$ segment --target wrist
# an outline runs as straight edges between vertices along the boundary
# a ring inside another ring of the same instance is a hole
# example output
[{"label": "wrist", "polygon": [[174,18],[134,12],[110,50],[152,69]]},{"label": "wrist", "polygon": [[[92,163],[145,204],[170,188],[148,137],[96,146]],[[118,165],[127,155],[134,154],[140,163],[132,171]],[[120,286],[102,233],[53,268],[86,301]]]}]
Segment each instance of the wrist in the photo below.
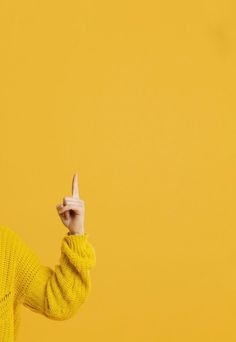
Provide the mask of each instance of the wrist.
[{"label": "wrist", "polygon": [[84,235],[84,231],[70,231],[66,234],[69,235]]}]

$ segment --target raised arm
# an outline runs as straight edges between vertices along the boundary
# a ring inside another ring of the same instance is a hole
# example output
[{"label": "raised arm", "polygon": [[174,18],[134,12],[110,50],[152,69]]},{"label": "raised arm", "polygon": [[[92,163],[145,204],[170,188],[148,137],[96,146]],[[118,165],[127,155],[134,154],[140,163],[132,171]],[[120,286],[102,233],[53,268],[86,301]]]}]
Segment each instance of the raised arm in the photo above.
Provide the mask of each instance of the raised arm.
[{"label": "raised arm", "polygon": [[96,262],[96,258],[94,248],[88,240],[88,234],[84,232],[84,201],[79,198],[78,179],[77,174],[74,174],[72,184],[72,197],[63,197],[63,203],[57,206],[58,215],[63,223],[70,231],[63,237],[61,245],[61,254],[59,264],[55,265],[54,270],[47,266],[42,265],[42,263],[29,247],[18,236],[17,241],[18,241],[19,253],[16,273],[17,293],[22,303],[34,311],[42,314],[52,319],[61,320],[71,317],[78,309],[87,297],[91,288],[91,280],[90,271]]}]

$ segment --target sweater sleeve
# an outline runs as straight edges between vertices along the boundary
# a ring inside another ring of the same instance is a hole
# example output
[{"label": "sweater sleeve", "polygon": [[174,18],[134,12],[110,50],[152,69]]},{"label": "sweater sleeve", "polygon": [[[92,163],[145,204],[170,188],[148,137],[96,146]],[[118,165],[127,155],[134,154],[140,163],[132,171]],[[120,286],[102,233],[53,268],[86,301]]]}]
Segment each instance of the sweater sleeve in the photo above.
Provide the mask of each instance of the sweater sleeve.
[{"label": "sweater sleeve", "polygon": [[80,306],[84,303],[90,292],[91,288],[91,277],[90,270],[96,263],[96,256],[95,251],[92,245],[88,240],[88,234],[84,232],[84,235],[65,235],[62,240],[61,245],[61,253],[59,263],[55,265],[53,269],[43,264],[39,258],[22,239],[20,240],[21,252],[17,264],[16,279],[17,277],[17,290],[20,295],[21,303],[26,307],[51,319],[58,320],[64,320],[73,316],[77,311]]}]

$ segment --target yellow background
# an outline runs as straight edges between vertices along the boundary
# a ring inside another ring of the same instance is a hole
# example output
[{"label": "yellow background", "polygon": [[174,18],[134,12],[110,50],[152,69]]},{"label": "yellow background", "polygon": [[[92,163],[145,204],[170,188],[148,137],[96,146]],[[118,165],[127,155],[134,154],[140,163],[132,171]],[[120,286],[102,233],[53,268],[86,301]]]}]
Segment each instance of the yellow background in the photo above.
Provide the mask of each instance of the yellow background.
[{"label": "yellow background", "polygon": [[89,298],[73,319],[60,322],[50,320],[23,307],[19,341],[61,341],[208,342],[230,342],[236,340],[236,221],[235,217],[236,171],[235,135],[236,131],[235,103],[236,49],[235,1],[105,1],[23,1],[0,3],[0,87],[0,110],[1,222],[15,230],[42,259],[44,263],[53,267],[59,261],[61,240],[67,230],[60,221],[55,208],[63,197],[71,194],[71,183],[74,172],[78,172],[81,199],[85,200],[85,227],[96,250],[98,264],[92,271],[92,291]]}]

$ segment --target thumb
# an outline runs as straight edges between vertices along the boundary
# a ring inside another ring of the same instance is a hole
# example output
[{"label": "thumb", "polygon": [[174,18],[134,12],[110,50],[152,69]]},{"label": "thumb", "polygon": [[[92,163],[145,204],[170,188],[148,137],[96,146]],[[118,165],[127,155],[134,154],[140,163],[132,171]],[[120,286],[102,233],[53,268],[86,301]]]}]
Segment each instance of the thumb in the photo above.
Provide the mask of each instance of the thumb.
[{"label": "thumb", "polygon": [[59,215],[60,217],[66,219],[64,220],[68,220],[70,216],[69,211],[65,211],[62,213],[60,212],[61,210],[64,206],[63,204],[58,204],[56,207]]},{"label": "thumb", "polygon": [[66,220],[68,220],[70,216],[69,211],[65,211],[64,214]]}]

